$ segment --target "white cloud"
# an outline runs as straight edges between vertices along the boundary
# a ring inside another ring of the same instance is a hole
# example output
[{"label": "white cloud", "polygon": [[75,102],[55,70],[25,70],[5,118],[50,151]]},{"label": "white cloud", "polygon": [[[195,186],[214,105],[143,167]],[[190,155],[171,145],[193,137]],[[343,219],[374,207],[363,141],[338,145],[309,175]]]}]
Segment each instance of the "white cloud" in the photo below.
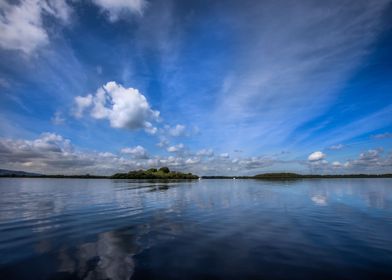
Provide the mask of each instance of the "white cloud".
[{"label": "white cloud", "polygon": [[319,161],[325,158],[326,156],[325,154],[320,151],[317,151],[312,153],[308,156],[308,160],[312,162]]},{"label": "white cloud", "polygon": [[108,119],[112,128],[125,128],[130,130],[144,128],[149,134],[156,134],[157,128],[152,125],[151,121],[159,121],[159,111],[152,110],[146,98],[137,89],[131,88],[125,88],[121,85],[113,81],[111,81],[99,88],[94,96],[90,95],[83,97],[79,96],[75,97],[76,108],[74,110],[74,115],[80,117],[86,109],[90,109],[90,115],[96,119]]},{"label": "white cloud", "polygon": [[82,174],[86,173],[97,174],[112,174],[120,170],[128,170],[131,168],[136,168],[136,162],[119,157],[111,153],[105,152],[98,153],[96,152],[82,152],[75,149],[69,140],[60,135],[53,133],[43,133],[37,139],[31,140],[9,139],[0,138],[0,168],[4,168],[17,170],[20,169],[49,174]]},{"label": "white cloud", "polygon": [[[40,137],[34,140],[21,140],[1,139],[0,154],[8,154],[12,155],[16,159],[25,161],[34,156],[41,153],[55,153],[63,151],[65,152],[69,152],[73,149],[70,144],[70,141],[57,134],[51,133],[42,133]],[[11,162],[14,160],[10,160]]]},{"label": "white cloud", "polygon": [[330,150],[340,150],[344,148],[345,146],[342,144],[336,144],[338,145],[333,145],[327,148]]},{"label": "white cloud", "polygon": [[351,168],[369,169],[374,168],[380,168],[386,166],[392,166],[392,154],[391,154],[386,158],[382,158],[381,155],[383,153],[383,149],[371,149],[364,152],[360,153],[358,159],[352,160],[347,161],[347,166]]},{"label": "white cloud", "polygon": [[129,154],[134,158],[137,159],[147,159],[149,158],[147,150],[143,147],[139,145],[134,147],[128,148],[123,148],[121,151],[122,153]]},{"label": "white cloud", "polygon": [[351,160],[347,162],[348,167],[350,167],[356,170],[360,170],[361,171],[366,170],[370,170],[377,171],[378,173],[382,172],[386,172],[390,173],[392,166],[392,152],[383,155],[384,151],[380,148],[378,149],[371,149],[359,154],[359,158],[355,160]]},{"label": "white cloud", "polygon": [[90,94],[84,97],[80,96],[75,97],[74,101],[76,106],[73,111],[73,115],[78,118],[82,117],[83,114],[85,110],[93,104],[93,96]]},{"label": "white cloud", "polygon": [[[222,157],[210,157],[189,153],[182,153],[183,145],[175,146],[173,150],[182,152],[168,156],[156,156],[148,155],[146,149],[141,146],[130,147],[122,149],[122,153],[131,155],[131,157],[123,156],[103,151],[98,152],[79,149],[73,146],[70,140],[54,133],[44,133],[35,139],[29,140],[0,138],[0,168],[51,174],[83,174],[87,173],[94,174],[108,175],[118,172],[155,167],[167,166],[171,169],[186,172],[190,172],[201,175],[252,175],[265,172],[271,172],[271,167],[276,164],[289,164],[293,162],[278,160],[268,156],[246,157],[239,157],[232,160]],[[305,162],[300,162],[309,166],[312,173],[385,173],[390,172],[392,164],[392,152],[386,154],[380,149],[373,149],[361,153],[357,159],[347,161],[343,164],[337,161],[330,163],[323,159],[315,161]]]},{"label": "white cloud", "polygon": [[342,165],[339,161],[335,161],[332,163],[332,167],[337,168],[343,167],[342,166]]},{"label": "white cloud", "polygon": [[160,140],[157,144],[157,146],[162,148],[167,146],[169,145],[169,141],[166,139],[167,138],[162,136],[161,135]]},{"label": "white cloud", "polygon": [[[109,152],[82,151],[72,145],[70,140],[66,139],[62,136],[54,133],[43,133],[36,139],[31,140],[9,139],[0,138],[0,168],[19,170],[49,174],[83,174],[87,173],[101,175],[110,175],[117,172],[124,172],[141,168],[145,169],[155,167],[167,166],[175,170],[195,173],[200,175],[205,174],[217,174],[237,172],[245,172],[272,165],[273,161],[267,159],[262,157],[248,158],[243,158],[239,161],[233,162],[223,158],[204,157],[196,156],[184,157],[183,154],[171,155],[167,157],[155,156],[148,156],[147,151],[141,146],[126,148],[122,149],[122,153],[128,154],[133,157],[129,159]],[[182,143],[169,150],[176,151],[180,151],[185,147]]]},{"label": "white cloud", "polygon": [[258,157],[254,157],[238,159],[233,160],[233,163],[237,163],[248,170],[256,169],[272,165],[273,163],[274,165],[275,160],[271,158],[260,156]]},{"label": "white cloud", "polygon": [[195,164],[200,162],[200,158],[195,157],[193,158],[188,158],[185,162],[185,164],[191,164],[189,165]]},{"label": "white cloud", "polygon": [[156,134],[158,130],[156,126],[155,128],[150,122],[146,121],[144,124],[144,130],[149,134],[154,135]]},{"label": "white cloud", "polygon": [[184,146],[181,142],[180,144],[168,147],[167,150],[169,152],[173,152],[171,153],[178,152],[179,152],[183,150],[184,148]]},{"label": "white cloud", "polygon": [[62,125],[64,124],[66,120],[65,119],[60,111],[56,111],[54,115],[51,119],[51,122],[55,125]]},{"label": "white cloud", "polygon": [[[55,17],[60,20],[64,23],[68,23],[70,19],[71,11],[71,7],[67,4],[67,0],[42,0],[38,2],[42,8],[44,12]],[[33,2],[35,1],[31,0],[29,0]]]},{"label": "white cloud", "polygon": [[210,157],[214,156],[214,153],[212,149],[203,149],[199,150],[196,154],[198,156]]},{"label": "white cloud", "polygon": [[103,11],[104,12],[108,14],[110,21],[114,21],[118,20],[123,14],[125,16],[130,13],[137,14],[141,15],[142,14],[147,2],[144,0],[92,0],[95,4],[99,6]]},{"label": "white cloud", "polygon": [[186,127],[185,125],[177,124],[176,126],[169,128],[169,134],[172,136],[177,137],[185,135],[186,131]]},{"label": "white cloud", "polygon": [[330,165],[326,160],[320,159],[322,160],[311,161],[307,163],[310,168],[326,173],[339,173],[337,174],[346,173],[368,173],[372,174],[377,173],[377,174],[384,173],[390,173],[392,165],[392,153],[384,155],[382,154],[384,153],[382,147],[377,149],[371,149],[360,153],[357,159],[349,159],[343,163],[339,161],[333,161]]},{"label": "white cloud", "polygon": [[23,0],[16,4],[10,4],[5,1],[0,2],[0,46],[5,49],[14,50],[18,50],[23,52],[29,54],[38,48],[49,43],[49,35],[43,24],[43,16],[48,15],[59,20],[63,23],[69,22],[70,13],[70,9],[65,0]]},{"label": "white cloud", "polygon": [[219,155],[221,158],[225,158],[226,159],[230,157],[229,153],[222,153]]}]

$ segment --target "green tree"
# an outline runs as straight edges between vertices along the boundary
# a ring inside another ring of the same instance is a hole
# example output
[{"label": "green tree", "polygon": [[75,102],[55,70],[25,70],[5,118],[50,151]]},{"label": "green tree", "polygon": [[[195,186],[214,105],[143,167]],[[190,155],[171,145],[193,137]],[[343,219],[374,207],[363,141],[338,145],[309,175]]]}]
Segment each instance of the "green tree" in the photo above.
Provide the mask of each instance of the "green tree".
[{"label": "green tree", "polygon": [[158,170],[164,173],[170,173],[170,169],[167,167],[162,167]]}]

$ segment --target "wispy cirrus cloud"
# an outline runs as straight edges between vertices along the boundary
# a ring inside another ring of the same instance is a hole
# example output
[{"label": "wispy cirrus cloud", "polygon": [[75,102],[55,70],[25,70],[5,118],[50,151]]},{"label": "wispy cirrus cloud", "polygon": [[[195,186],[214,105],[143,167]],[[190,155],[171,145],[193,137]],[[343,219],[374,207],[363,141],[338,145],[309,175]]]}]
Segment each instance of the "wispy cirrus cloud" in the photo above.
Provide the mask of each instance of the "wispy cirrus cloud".
[{"label": "wispy cirrus cloud", "polygon": [[[367,53],[368,48],[375,40],[380,29],[382,15],[390,1],[371,2],[365,1],[357,1],[353,4],[334,1],[319,3],[303,1],[299,2],[285,3],[283,9],[280,1],[265,1],[256,8],[252,5],[252,10],[240,10],[232,12],[231,23],[236,26],[235,31],[247,35],[240,37],[241,44],[236,53],[236,58],[222,83],[221,95],[215,117],[219,134],[220,128],[238,130],[241,137],[232,136],[231,146],[245,145],[244,140],[256,148],[260,148],[264,145],[278,144],[276,140],[280,139],[280,144],[285,143],[293,133],[306,133],[306,129],[295,131],[308,122],[323,114],[335,101],[343,85],[353,74]],[[231,129],[233,122],[238,124]]]},{"label": "wispy cirrus cloud", "polygon": [[344,148],[346,146],[342,144],[335,144],[337,145],[332,145],[327,148],[329,150],[333,150],[337,151],[335,150],[340,150]]},{"label": "wispy cirrus cloud", "polygon": [[372,138],[377,139],[385,139],[392,138],[392,133],[386,132],[384,133],[372,135]]}]

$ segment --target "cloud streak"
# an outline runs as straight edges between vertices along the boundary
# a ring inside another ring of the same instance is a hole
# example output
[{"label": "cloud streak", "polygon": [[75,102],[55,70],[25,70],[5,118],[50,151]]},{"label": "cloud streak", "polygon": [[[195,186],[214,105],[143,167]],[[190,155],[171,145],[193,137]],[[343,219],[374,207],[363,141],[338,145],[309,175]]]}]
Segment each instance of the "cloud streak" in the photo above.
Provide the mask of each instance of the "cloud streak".
[{"label": "cloud streak", "polygon": [[[252,5],[252,10],[243,10],[233,11],[232,20],[237,32],[246,36],[241,38],[241,44],[236,55],[236,60],[222,83],[221,98],[218,102],[215,118],[218,124],[216,130],[219,135],[220,127],[230,131],[232,123],[238,123],[234,130],[239,130],[240,137],[233,136],[231,146],[245,145],[244,140],[256,148],[272,144],[284,144],[296,134],[305,132],[302,126],[325,113],[335,101],[343,85],[352,75],[365,56],[368,48],[375,39],[381,23],[381,16],[389,1],[370,2],[366,1],[356,1],[354,5],[344,2],[332,1],[319,3],[304,1],[285,3],[282,9],[282,1],[265,1],[256,8]],[[242,135],[247,135],[247,139],[243,139]]]}]

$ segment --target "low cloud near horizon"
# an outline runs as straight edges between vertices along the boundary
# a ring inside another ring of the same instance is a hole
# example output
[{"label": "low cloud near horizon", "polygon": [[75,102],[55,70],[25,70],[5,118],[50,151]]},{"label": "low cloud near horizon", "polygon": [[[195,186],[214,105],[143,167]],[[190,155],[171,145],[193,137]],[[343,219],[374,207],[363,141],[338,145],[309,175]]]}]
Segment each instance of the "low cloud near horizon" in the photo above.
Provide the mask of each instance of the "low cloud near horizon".
[{"label": "low cloud near horizon", "polygon": [[[238,157],[231,159],[227,152],[214,157],[213,149],[204,149],[195,152],[191,151],[183,152],[185,148],[183,144],[168,148],[168,154],[160,156],[151,156],[147,150],[141,146],[123,148],[118,153],[87,151],[74,146],[71,141],[58,134],[48,132],[41,134],[38,138],[30,140],[18,139],[8,139],[0,138],[0,157],[3,161],[0,168],[20,170],[48,174],[80,174],[109,175],[119,172],[126,172],[131,170],[152,168],[167,166],[172,169],[187,172],[192,172],[199,175],[253,175],[265,172],[263,168],[269,168],[281,164],[292,165],[293,163],[299,166],[304,164],[303,160],[287,161],[271,156]],[[385,154],[383,150],[374,149],[360,153],[357,159],[349,159],[343,164],[336,161],[330,164],[324,160],[325,155],[320,152],[315,152],[309,155],[308,160],[310,165],[305,174],[311,171],[337,173],[354,173],[365,170],[370,173],[379,172],[387,172],[392,163],[392,153]]]}]

